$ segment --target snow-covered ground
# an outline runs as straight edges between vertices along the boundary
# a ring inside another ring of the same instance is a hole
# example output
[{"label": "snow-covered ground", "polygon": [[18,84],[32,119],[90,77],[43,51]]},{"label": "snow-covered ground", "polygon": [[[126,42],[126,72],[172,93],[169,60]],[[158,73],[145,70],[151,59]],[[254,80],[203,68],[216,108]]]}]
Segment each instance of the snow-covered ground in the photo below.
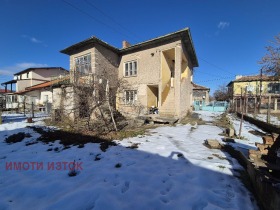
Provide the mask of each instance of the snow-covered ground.
[{"label": "snow-covered ground", "polygon": [[[118,146],[109,147],[105,153],[101,151],[98,144],[88,143],[83,149],[73,145],[70,149],[58,151],[46,151],[50,148],[62,148],[58,141],[51,144],[40,143],[25,146],[26,143],[34,141],[40,135],[26,127],[25,119],[21,115],[11,116],[9,122],[0,125],[0,209],[83,209],[125,209],[130,210],[157,209],[232,209],[258,209],[251,194],[237,177],[237,170],[242,169],[235,159],[219,150],[212,150],[202,145],[204,140],[209,138],[221,141],[222,137],[218,135],[223,130],[211,125],[178,125],[174,127],[163,126],[149,131],[148,135],[125,139],[117,142]],[[81,165],[78,175],[73,177],[68,177],[68,170],[59,170],[55,168],[48,170],[48,164],[53,163],[57,165],[62,162],[71,162],[74,160]],[[6,165],[12,162],[19,163],[40,163],[42,167],[38,170],[34,169],[22,170],[6,169]],[[4,140],[7,136],[20,132],[30,133],[32,137],[26,138],[21,142],[12,144],[6,144]],[[203,120],[211,121],[218,114],[203,112],[202,116]],[[126,148],[134,143],[139,144],[137,149]],[[42,126],[41,118],[37,118],[35,124]],[[245,143],[261,140],[255,137]],[[95,161],[97,156],[101,160]]]},{"label": "snow-covered ground", "polygon": [[[270,118],[270,123],[274,125],[278,125],[278,126],[280,125],[280,121],[278,117],[271,115]],[[256,119],[266,122],[267,122],[267,114],[258,114],[254,117],[256,117]],[[248,116],[253,117],[255,116],[252,114],[247,114]]]}]

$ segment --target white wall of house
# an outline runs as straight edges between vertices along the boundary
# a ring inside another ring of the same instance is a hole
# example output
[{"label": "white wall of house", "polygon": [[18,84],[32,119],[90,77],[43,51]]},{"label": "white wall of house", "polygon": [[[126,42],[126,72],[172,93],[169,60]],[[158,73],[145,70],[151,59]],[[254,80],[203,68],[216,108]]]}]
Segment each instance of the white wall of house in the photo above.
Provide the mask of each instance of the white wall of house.
[{"label": "white wall of house", "polygon": [[47,80],[51,80],[52,77],[56,77],[60,75],[64,75],[65,73],[65,71],[64,70],[56,69],[38,69],[31,71],[31,73],[32,77],[30,78],[36,79]]},{"label": "white wall of house", "polygon": [[18,75],[13,78],[17,80],[16,87],[16,92],[25,90],[25,88],[39,84],[40,84],[44,82],[49,81],[53,78],[51,77],[58,77],[59,75],[63,75],[68,73],[61,69],[36,69],[29,72]]},{"label": "white wall of house", "polygon": [[39,103],[42,104],[48,103],[52,103],[53,99],[52,96],[52,92],[47,90],[42,90],[44,91],[41,91],[40,95],[40,99]]},{"label": "white wall of house", "polygon": [[6,98],[6,109],[14,109],[18,108],[18,96],[13,94],[8,94],[4,97]]}]

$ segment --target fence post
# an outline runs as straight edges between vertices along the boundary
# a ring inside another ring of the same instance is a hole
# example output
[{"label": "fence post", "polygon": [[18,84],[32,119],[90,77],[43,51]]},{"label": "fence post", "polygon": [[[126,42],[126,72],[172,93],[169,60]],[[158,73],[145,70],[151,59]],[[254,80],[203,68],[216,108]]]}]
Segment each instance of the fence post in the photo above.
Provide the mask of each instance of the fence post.
[{"label": "fence post", "polygon": [[24,99],[23,106],[24,116],[26,116],[26,113],[25,110],[26,112],[25,107],[25,101]]},{"label": "fence post", "polygon": [[34,118],[34,103],[32,101],[31,108],[32,118]]},{"label": "fence post", "polygon": [[235,112],[237,112],[237,105],[238,101],[236,97],[235,102]]},{"label": "fence post", "polygon": [[268,101],[267,114],[267,123],[270,123],[270,118],[271,110],[270,105],[271,107],[271,95],[269,95]]},{"label": "fence post", "polygon": [[240,140],[241,136],[242,129],[243,117],[243,113],[242,98],[242,87],[241,89],[241,101],[240,99],[241,103],[241,108],[240,106],[241,114],[240,124],[239,131],[239,135],[238,136]]},{"label": "fence post", "polygon": [[245,114],[247,114],[248,110],[248,102],[247,93],[247,89],[246,87],[245,98]]},{"label": "fence post", "polygon": [[255,97],[254,100],[254,118],[256,116],[257,112],[257,97]]},{"label": "fence post", "polygon": [[[241,92],[240,103],[239,110],[241,114],[242,111],[243,103],[242,98],[242,94]],[[241,90],[242,92],[242,87]]]}]

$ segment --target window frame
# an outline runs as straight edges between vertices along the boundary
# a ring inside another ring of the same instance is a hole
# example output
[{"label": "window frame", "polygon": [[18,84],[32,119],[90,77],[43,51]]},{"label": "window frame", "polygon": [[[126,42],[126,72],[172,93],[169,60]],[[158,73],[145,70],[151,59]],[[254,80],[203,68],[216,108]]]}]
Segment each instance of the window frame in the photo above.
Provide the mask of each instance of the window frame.
[{"label": "window frame", "polygon": [[138,99],[138,91],[134,89],[132,90],[124,90],[124,101],[125,105],[131,105],[135,104]]},{"label": "window frame", "polygon": [[85,54],[80,56],[74,57],[74,66],[76,71],[80,73],[86,75],[90,75],[88,74],[92,73],[92,58],[91,53],[87,53]]},{"label": "window frame", "polygon": [[123,72],[123,76],[126,77],[136,77],[138,74],[138,60],[136,59],[137,60],[132,60],[125,62],[124,63]]}]

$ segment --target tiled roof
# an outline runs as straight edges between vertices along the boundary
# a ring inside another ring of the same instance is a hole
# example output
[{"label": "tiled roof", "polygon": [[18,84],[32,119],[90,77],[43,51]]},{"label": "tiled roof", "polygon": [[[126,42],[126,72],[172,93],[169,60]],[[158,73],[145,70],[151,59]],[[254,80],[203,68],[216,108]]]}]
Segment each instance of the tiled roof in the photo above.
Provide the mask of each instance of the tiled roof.
[{"label": "tiled roof", "polygon": [[279,77],[270,76],[266,75],[253,75],[249,76],[243,76],[230,82],[227,86],[228,86],[235,82],[244,82],[259,81],[279,81]]},{"label": "tiled roof", "polygon": [[6,91],[5,89],[0,89],[0,93],[11,93],[11,91],[9,90]]},{"label": "tiled roof", "polygon": [[253,75],[251,76],[243,76],[240,78],[234,80],[234,82],[238,82],[251,81],[258,81],[262,79],[264,81],[274,80],[274,77],[265,75]]},{"label": "tiled roof", "polygon": [[113,51],[118,53],[119,51],[119,49],[115,47],[114,47],[106,42],[94,36],[91,36],[91,37],[87,39],[70,46],[60,51],[62,53],[69,55],[71,55],[74,50],[79,49],[93,43],[98,43],[103,46],[112,50]]},{"label": "tiled roof", "polygon": [[91,37],[83,41],[77,43],[60,51],[62,53],[69,55],[73,54],[74,51],[87,46],[90,44],[97,43],[108,48],[117,53],[120,54],[128,53],[129,52],[140,49],[144,47],[149,46],[152,44],[161,43],[162,41],[169,40],[175,38],[180,38],[186,47],[187,50],[191,58],[194,67],[198,67],[198,62],[196,54],[191,36],[189,28],[184,28],[184,29],[155,38],[142,42],[132,45],[129,47],[123,49],[119,49],[114,47],[98,38],[94,36]]},{"label": "tiled roof", "polygon": [[196,90],[210,90],[210,88],[206,87],[193,83],[192,82],[193,86],[193,89]]},{"label": "tiled roof", "polygon": [[28,92],[35,91],[33,90],[38,90],[43,88],[50,87],[55,84],[59,84],[58,83],[63,81],[69,79],[69,76],[65,76],[67,77],[63,77],[63,78],[50,81],[49,81],[42,83],[29,87],[25,88],[25,90],[19,91],[15,93],[18,94],[22,94]]}]

